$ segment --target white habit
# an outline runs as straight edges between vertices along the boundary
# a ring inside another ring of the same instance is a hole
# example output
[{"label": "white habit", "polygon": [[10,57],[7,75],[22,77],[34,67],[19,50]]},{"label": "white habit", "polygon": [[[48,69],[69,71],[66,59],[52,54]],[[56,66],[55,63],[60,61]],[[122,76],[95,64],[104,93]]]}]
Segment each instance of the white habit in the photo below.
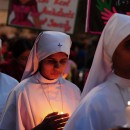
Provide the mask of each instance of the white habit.
[{"label": "white habit", "polygon": [[[130,100],[130,80],[129,80],[122,78],[119,77],[112,73],[108,78],[108,80],[102,84],[98,86],[94,89],[81,101],[80,105],[73,115],[71,117],[70,121],[66,125],[64,129],[65,130],[108,130],[111,128],[117,127],[118,126],[122,126],[126,124],[125,111],[127,102],[128,101]],[[124,104],[124,100],[125,102],[126,104]],[[115,85],[118,84],[119,86]]]},{"label": "white habit", "polygon": [[[126,124],[125,113],[125,108],[127,104],[127,101],[130,100],[130,80],[122,78],[113,74],[114,71],[112,65],[113,67],[112,57],[114,52],[120,43],[129,35],[130,35],[130,16],[115,13],[110,19],[103,30],[102,34],[99,40],[92,65],[86,82],[83,91],[81,95],[82,100],[77,109],[73,114],[67,123],[64,129],[65,130],[107,130],[114,127],[121,126]],[[120,56],[119,59],[120,61]]]},{"label": "white habit", "polygon": [[[78,104],[80,99],[80,92],[78,88],[67,80],[60,78],[50,82],[51,81],[47,80],[40,75],[40,73],[37,73],[37,74],[21,82],[15,89],[11,94],[6,106],[2,121],[0,125],[0,129],[11,130],[30,130],[39,124],[40,124],[47,114],[51,113],[53,112],[46,97],[47,94],[49,98],[54,112],[62,112],[62,104],[63,106],[63,112],[65,113],[69,113],[70,116]],[[38,84],[40,80],[41,84]],[[46,94],[45,96],[44,92],[45,90]],[[60,92],[60,88],[61,86],[61,90]],[[59,83],[60,80],[60,85]]]},{"label": "white habit", "polygon": [[79,102],[80,98],[80,91],[78,87],[72,83],[67,80],[64,79],[60,76],[58,79],[50,80],[45,79],[38,71],[39,63],[41,61],[47,57],[58,52],[62,52],[68,55],[69,58],[69,56],[71,44],[70,36],[61,32],[50,31],[46,31],[39,34],[30,53],[26,68],[22,77],[23,81],[21,81],[10,95],[0,124],[0,129],[11,130],[30,130],[41,123],[45,117],[49,114],[53,112],[62,112],[67,113],[71,116],[72,113],[75,109]]}]

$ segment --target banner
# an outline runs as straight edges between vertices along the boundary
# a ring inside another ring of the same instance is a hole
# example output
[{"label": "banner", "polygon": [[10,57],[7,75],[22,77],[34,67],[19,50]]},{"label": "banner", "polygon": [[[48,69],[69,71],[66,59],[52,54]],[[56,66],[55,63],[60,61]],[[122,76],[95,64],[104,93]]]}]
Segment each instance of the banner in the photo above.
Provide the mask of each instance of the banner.
[{"label": "banner", "polygon": [[9,4],[8,0],[0,0],[0,10],[2,10],[7,11],[8,7],[8,2]]},{"label": "banner", "polygon": [[88,0],[87,11],[86,26],[86,30],[85,28],[86,32],[88,32],[94,34],[101,34],[102,31],[105,25],[111,16],[115,13],[119,13],[123,14],[130,15],[130,0]]},{"label": "banner", "polygon": [[21,27],[25,27],[43,30],[55,30],[72,34],[74,31],[75,21],[77,12],[78,0],[10,0],[8,15],[7,24],[10,25]]}]

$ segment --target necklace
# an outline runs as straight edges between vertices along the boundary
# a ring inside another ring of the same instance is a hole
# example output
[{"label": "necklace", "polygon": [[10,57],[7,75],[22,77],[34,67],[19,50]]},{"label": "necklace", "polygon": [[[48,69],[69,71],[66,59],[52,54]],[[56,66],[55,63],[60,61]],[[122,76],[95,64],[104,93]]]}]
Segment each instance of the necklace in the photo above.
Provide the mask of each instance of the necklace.
[{"label": "necklace", "polygon": [[[52,111],[53,113],[54,111],[54,110],[50,101],[49,96],[49,88],[48,90],[48,94],[45,92],[41,82],[38,80],[38,81],[40,84],[42,88],[44,94],[50,107]],[[60,92],[61,100],[61,114],[63,111],[63,98],[61,84],[59,79]],[[48,83],[47,85],[49,86]]]},{"label": "necklace", "polygon": [[[124,103],[125,107],[127,106],[127,103],[128,101],[126,102],[126,101],[123,95],[121,90],[121,87],[119,86],[119,84],[115,83],[116,86],[117,86],[118,89],[119,89],[120,94],[124,104]],[[127,93],[127,95],[130,93]],[[128,92],[128,91],[127,92]]]}]

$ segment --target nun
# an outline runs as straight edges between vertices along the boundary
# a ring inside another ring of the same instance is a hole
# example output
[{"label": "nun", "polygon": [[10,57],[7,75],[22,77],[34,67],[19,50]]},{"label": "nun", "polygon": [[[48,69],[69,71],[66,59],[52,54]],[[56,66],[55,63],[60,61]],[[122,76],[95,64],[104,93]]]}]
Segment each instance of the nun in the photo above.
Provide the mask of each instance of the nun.
[{"label": "nun", "polygon": [[22,75],[22,80],[11,93],[6,104],[2,117],[0,124],[0,129],[13,130],[44,130],[42,129],[49,130],[62,130],[67,121],[77,106],[80,100],[80,91],[78,87],[74,84],[67,80],[61,77],[65,68],[69,57],[71,45],[71,41],[70,36],[62,32],[52,31],[42,31],[38,36],[35,41],[34,45],[30,53],[23,76]]},{"label": "nun", "polygon": [[130,16],[121,14],[115,13],[109,20],[104,29],[101,35],[95,54],[91,69],[90,70],[87,80],[85,84],[83,92],[81,95],[82,100],[81,100],[80,104],[69,120],[64,128],[64,130],[108,130],[115,127],[120,126],[124,127],[123,126],[127,124],[127,118],[125,113],[128,101],[130,101]]}]

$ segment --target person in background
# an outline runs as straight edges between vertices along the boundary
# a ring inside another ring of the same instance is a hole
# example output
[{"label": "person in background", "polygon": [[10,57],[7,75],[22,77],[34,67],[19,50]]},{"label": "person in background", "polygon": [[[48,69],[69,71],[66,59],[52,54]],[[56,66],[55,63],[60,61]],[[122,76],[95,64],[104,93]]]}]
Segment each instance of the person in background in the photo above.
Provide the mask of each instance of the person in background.
[{"label": "person in background", "polygon": [[0,63],[2,63],[7,60],[9,59],[9,51],[8,53],[9,49],[9,41],[8,37],[4,34],[1,34],[0,37],[1,41],[0,50]]},{"label": "person in background", "polygon": [[[4,107],[8,96],[10,92],[18,83],[19,82],[15,79],[11,77],[10,76],[0,72],[0,120],[1,118],[1,117],[3,110]],[[1,44],[2,42],[1,38],[0,40],[0,45],[2,45]],[[0,47],[1,50],[1,48],[3,46],[1,46]]]},{"label": "person in background", "polygon": [[99,41],[97,47],[92,65],[88,75],[88,77],[81,95],[81,100],[80,104],[75,111],[69,120],[64,128],[64,130],[80,130],[78,129],[85,130],[108,130],[115,127],[122,126],[122,127],[127,124],[126,115],[125,113],[128,101],[130,100],[130,17],[126,15],[120,14],[115,13],[110,19],[106,25],[102,33]]},{"label": "person in background", "polygon": [[10,76],[0,72],[0,118],[1,120],[1,116],[4,109],[3,109],[6,103],[7,98],[9,94],[12,90],[18,83],[19,82],[15,79],[11,77]]},{"label": "person in background", "polygon": [[74,83],[75,85],[77,83],[78,71],[77,65],[73,60],[69,59],[67,62],[67,64],[65,70],[63,74],[63,78],[64,78]]},{"label": "person in background", "polygon": [[49,130],[62,130],[66,122],[73,112],[77,106],[80,100],[80,91],[78,87],[74,84],[67,80],[61,77],[65,69],[69,57],[71,45],[71,41],[70,36],[64,33],[55,31],[42,31],[38,36],[35,41],[34,45],[30,53],[25,70],[23,75],[22,80],[11,93],[8,99],[0,124],[0,129],[13,130],[44,130],[42,129]]},{"label": "person in background", "polygon": [[[93,60],[96,49],[99,39],[98,38],[93,40],[92,41],[88,46],[87,51],[86,64],[86,69],[84,75],[83,84],[85,84],[86,81],[89,73],[89,71],[91,67]],[[83,85],[83,86],[84,86],[85,85]]]},{"label": "person in background", "polygon": [[12,53],[12,58],[0,64],[0,71],[4,73],[9,75],[14,78],[20,82],[25,68],[27,60],[28,57],[31,49],[33,45],[31,41],[29,39],[25,38],[17,38],[13,40],[11,44],[10,42],[10,50]]}]

